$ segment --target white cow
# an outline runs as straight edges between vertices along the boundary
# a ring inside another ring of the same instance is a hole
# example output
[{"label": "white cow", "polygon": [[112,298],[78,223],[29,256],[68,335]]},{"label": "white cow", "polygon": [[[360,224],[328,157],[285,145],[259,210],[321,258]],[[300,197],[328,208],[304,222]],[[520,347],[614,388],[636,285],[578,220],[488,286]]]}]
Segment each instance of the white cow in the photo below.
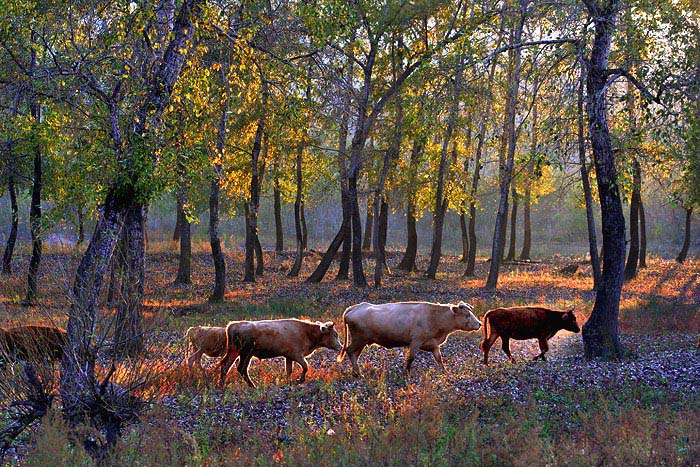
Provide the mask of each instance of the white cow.
[{"label": "white cow", "polygon": [[[406,363],[406,374],[410,377],[410,367],[418,351],[430,351],[438,364],[444,370],[440,347],[451,333],[458,330],[467,331],[475,331],[480,329],[481,323],[472,312],[473,307],[461,301],[458,305],[424,302],[404,302],[380,304],[378,305],[365,302],[348,307],[343,314],[346,335],[343,348],[337,359],[340,363],[347,352],[352,364],[354,374],[359,377],[360,371],[357,360],[366,345],[377,344],[388,348],[408,347],[409,351]],[[347,344],[350,336],[351,342]]]}]

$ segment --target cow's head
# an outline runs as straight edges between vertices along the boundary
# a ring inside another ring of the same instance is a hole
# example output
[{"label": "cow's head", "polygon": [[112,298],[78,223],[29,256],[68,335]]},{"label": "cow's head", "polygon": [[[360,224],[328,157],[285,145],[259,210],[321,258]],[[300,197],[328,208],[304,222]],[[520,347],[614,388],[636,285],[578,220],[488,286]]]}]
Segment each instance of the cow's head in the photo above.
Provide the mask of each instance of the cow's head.
[{"label": "cow's head", "polygon": [[454,314],[457,320],[457,328],[466,331],[471,331],[480,329],[481,323],[477,317],[473,313],[473,305],[461,301],[456,305],[450,305],[451,310]]},{"label": "cow's head", "polygon": [[319,325],[321,332],[319,345],[333,350],[340,351],[342,348],[342,344],[339,338],[338,334],[334,328],[334,323],[331,321],[323,323],[316,323]]},{"label": "cow's head", "polygon": [[576,333],[580,332],[580,328],[577,322],[576,317],[574,313],[574,308],[567,309],[562,315],[562,320],[564,327],[564,329],[572,332]]}]

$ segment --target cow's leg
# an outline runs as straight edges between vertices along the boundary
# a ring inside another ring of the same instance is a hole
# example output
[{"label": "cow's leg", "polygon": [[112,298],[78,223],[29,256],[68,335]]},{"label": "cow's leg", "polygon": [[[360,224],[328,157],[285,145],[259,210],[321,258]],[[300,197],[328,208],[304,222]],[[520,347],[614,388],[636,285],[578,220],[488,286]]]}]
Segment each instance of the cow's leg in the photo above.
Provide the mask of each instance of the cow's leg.
[{"label": "cow's leg", "polygon": [[306,359],[302,356],[299,357],[294,359],[302,368],[302,372],[300,377],[294,382],[298,383],[302,383],[305,381],[305,377],[308,370],[308,365]]},{"label": "cow's leg", "polygon": [[406,361],[406,366],[405,370],[407,379],[408,378],[410,378],[410,369],[412,364],[416,357],[417,353],[420,349],[420,345],[411,345],[409,348],[408,355]]},{"label": "cow's leg", "polygon": [[349,358],[351,362],[353,370],[353,375],[357,377],[362,377],[360,370],[358,362],[359,355],[361,354],[367,344],[357,339],[353,339],[352,343],[348,347],[346,351]]},{"label": "cow's leg", "polygon": [[541,351],[540,354],[535,357],[534,357],[533,361],[535,361],[539,358],[540,358],[544,361],[546,361],[545,353],[549,350],[547,339],[544,337],[542,337],[538,339],[540,351]]},{"label": "cow's leg", "polygon": [[440,367],[442,371],[445,371],[445,367],[443,361],[443,360],[440,349],[441,348],[436,346],[433,350],[432,348],[432,354],[435,361],[437,362]]},{"label": "cow's leg", "polygon": [[293,368],[293,360],[288,357],[285,358],[286,364],[286,372],[287,382],[290,383],[291,381],[291,376]]},{"label": "cow's leg", "polygon": [[236,358],[239,354],[236,352],[228,352],[224,357],[219,364],[221,369],[220,376],[220,386],[223,386],[226,380],[227,375]]},{"label": "cow's leg", "polygon": [[249,365],[252,357],[252,353],[243,353],[243,351],[240,355],[240,360],[237,369],[244,379],[249,386],[254,388],[255,385],[250,378],[248,372]]},{"label": "cow's leg", "polygon": [[203,354],[203,350],[199,349],[194,352],[190,354],[187,360],[187,364],[190,370],[191,370],[194,364],[197,363],[201,370],[201,359]]},{"label": "cow's leg", "polygon": [[483,362],[486,366],[488,363],[488,357],[489,351],[494,342],[496,341],[499,336],[495,331],[491,330],[490,335],[481,342],[480,347],[484,354],[484,358]]},{"label": "cow's leg", "polygon": [[512,355],[510,351],[509,344],[510,338],[508,337],[501,336],[502,344],[502,349],[507,356],[513,363],[517,362],[515,358]]}]

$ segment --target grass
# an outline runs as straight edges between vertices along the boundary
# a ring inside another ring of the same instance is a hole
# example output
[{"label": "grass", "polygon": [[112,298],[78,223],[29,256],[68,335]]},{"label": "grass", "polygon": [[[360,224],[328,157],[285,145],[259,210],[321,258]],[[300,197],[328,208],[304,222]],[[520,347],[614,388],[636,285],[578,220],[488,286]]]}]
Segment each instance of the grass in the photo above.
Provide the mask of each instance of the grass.
[{"label": "grass", "polygon": [[[304,284],[318,258],[307,258],[300,278],[287,278],[284,269],[292,256],[266,254],[266,274],[254,284],[241,283],[241,254],[228,253],[229,287],[225,304],[206,304],[213,270],[204,246],[193,257],[193,285],[172,287],[178,258],[167,242],[151,246],[145,287],[146,323],[149,336],[149,352],[137,371],[149,377],[139,394],[152,402],[139,423],[129,427],[113,458],[116,465],[526,465],[696,465],[700,460],[700,393],[667,377],[677,365],[681,373],[699,357],[693,347],[700,332],[700,262],[693,260],[681,265],[656,259],[623,289],[619,325],[633,359],[592,365],[581,362],[580,336],[567,334],[553,338],[550,363],[532,365],[524,361],[535,354],[535,341],[514,342],[512,348],[520,363],[513,365],[504,359],[497,343],[489,368],[479,364],[478,334],[454,334],[442,348],[449,371],[442,375],[429,357],[419,356],[411,382],[402,375],[403,351],[369,348],[360,359],[366,378],[359,380],[350,377],[347,361],[337,365],[334,352],[318,351],[311,359],[311,368],[305,385],[287,385],[282,362],[274,359],[253,363],[251,373],[259,388],[249,390],[237,375],[231,375],[225,388],[218,388],[213,360],[203,370],[190,370],[181,364],[185,349],[182,336],[186,328],[195,324],[224,325],[228,320],[292,317],[339,321],[345,306],[362,301],[421,300],[445,302],[470,301],[480,316],[491,307],[541,303],[560,308],[575,307],[580,324],[589,315],[594,298],[586,264],[581,266],[579,275],[568,277],[553,272],[571,259],[504,267],[496,294],[482,291],[488,263],[479,260],[476,278],[462,278],[463,265],[450,256],[441,264],[440,281],[427,281],[418,274],[388,276],[381,289],[357,290],[347,282],[333,282],[335,264],[322,284]],[[0,323],[51,322],[64,326],[69,303],[66,292],[78,261],[76,252],[49,254],[42,265],[40,307],[22,308],[25,257],[17,259],[19,273],[0,281]],[[12,462],[30,465],[90,465],[86,454],[72,442],[57,412],[24,437]],[[647,379],[632,380],[635,371]],[[586,385],[587,376],[598,378]],[[399,259],[393,253],[390,265]]]}]

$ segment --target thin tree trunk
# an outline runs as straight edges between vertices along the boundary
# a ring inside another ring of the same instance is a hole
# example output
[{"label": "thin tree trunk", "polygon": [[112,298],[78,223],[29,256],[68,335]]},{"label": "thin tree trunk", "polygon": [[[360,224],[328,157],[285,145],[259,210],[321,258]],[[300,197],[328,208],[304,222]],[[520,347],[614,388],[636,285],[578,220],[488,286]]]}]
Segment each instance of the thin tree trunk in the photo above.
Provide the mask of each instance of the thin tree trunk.
[{"label": "thin tree trunk", "polygon": [[639,206],[640,235],[639,262],[639,268],[647,268],[646,259],[647,246],[646,225],[646,221],[645,216],[644,205],[640,195]]},{"label": "thin tree trunk", "polygon": [[447,207],[447,199],[444,194],[445,188],[445,180],[447,176],[448,166],[448,151],[452,138],[453,133],[457,120],[459,108],[459,99],[462,85],[464,57],[462,54],[455,76],[452,101],[446,129],[441,149],[441,155],[438,172],[438,178],[436,190],[435,205],[433,216],[433,237],[431,247],[430,262],[425,276],[431,279],[435,279],[441,256],[442,240],[442,235],[444,223],[444,218]]},{"label": "thin tree trunk", "polygon": [[183,223],[184,215],[183,211],[181,208],[180,191],[176,195],[176,219],[175,226],[173,232],[172,241],[176,242],[180,241],[180,230]]},{"label": "thin tree trunk", "polygon": [[523,243],[521,253],[518,259],[525,261],[529,261],[530,259],[532,232],[531,225],[531,190],[529,182],[526,185],[523,203]]},{"label": "thin tree trunk", "polygon": [[630,204],[630,216],[629,220],[630,226],[630,233],[629,252],[626,265],[624,271],[624,280],[629,280],[636,277],[639,259],[639,207],[640,197],[641,171],[638,160],[633,160],[633,189]]},{"label": "thin tree trunk", "polygon": [[[535,100],[532,105],[531,120],[531,138],[530,147],[531,157],[527,165],[526,180],[523,201],[523,244],[519,260],[530,261],[532,233],[531,226],[531,213],[532,193],[531,186],[534,181],[535,157],[538,152],[538,134],[537,127],[539,122],[537,101]],[[537,91],[539,84],[537,80],[533,84],[533,95]]]},{"label": "thin tree trunk", "polygon": [[301,208],[301,213],[302,237],[302,245],[304,250],[308,250],[308,232],[305,214],[305,204],[302,199]]},{"label": "thin tree trunk", "polygon": [[[486,149],[487,123],[490,119],[493,101],[492,90],[497,62],[497,59],[492,59],[486,85],[485,96],[486,100],[484,112],[482,114],[479,122],[477,147],[474,156],[474,169],[470,194],[469,209],[469,223],[468,227],[469,235],[469,252],[466,267],[463,276],[468,277],[475,275],[475,269],[477,250],[476,221],[476,200],[481,173],[483,156]],[[504,12],[501,16],[498,39],[495,46],[500,46],[505,30],[505,10],[508,3],[504,2],[502,7]]]},{"label": "thin tree trunk", "polygon": [[[512,52],[512,78],[506,105],[506,120],[504,126],[504,131],[508,136],[508,150],[500,186],[500,198],[494,231],[490,269],[485,289],[494,290],[497,285],[500,261],[505,240],[504,229],[506,221],[508,196],[511,182],[517,140],[515,126],[516,110],[518,99],[521,70],[521,48],[514,48]],[[526,17],[526,11],[529,0],[520,0],[520,16],[516,21],[512,42],[516,44],[521,42],[522,33]]]},{"label": "thin tree trunk", "polygon": [[578,90],[577,106],[578,118],[578,127],[577,132],[578,146],[579,164],[585,202],[589,244],[589,250],[594,284],[592,289],[597,290],[601,282],[601,264],[602,252],[598,256],[597,238],[593,208],[593,199],[589,176],[589,170],[586,159],[585,141],[584,110],[584,90],[585,80],[584,73],[585,69],[582,66]]},{"label": "thin tree trunk", "polygon": [[284,235],[282,223],[281,206],[281,193],[279,183],[278,167],[275,172],[275,178],[273,190],[274,206],[275,230],[275,236],[276,240],[275,245],[275,252],[284,252]]},{"label": "thin tree trunk", "polygon": [[[220,303],[224,301],[226,286],[226,265],[219,234],[219,201],[222,176],[222,160],[225,152],[226,132],[228,117],[228,99],[225,99],[221,108],[221,113],[217,130],[217,156],[213,166],[213,174],[210,187],[209,206],[209,234],[210,244],[215,271],[215,275],[214,286],[211,294],[208,299],[208,303]],[[228,67],[226,67],[225,72],[222,72],[223,79],[227,81]]]},{"label": "thin tree trunk", "polygon": [[83,243],[85,238],[84,233],[84,211],[82,206],[79,206],[77,211],[78,217],[78,224],[77,241],[77,245],[81,245]]},{"label": "thin tree trunk", "polygon": [[174,283],[182,285],[187,284],[191,284],[191,224],[187,218],[183,208],[187,202],[187,190],[183,164],[179,164],[182,171],[179,192],[177,196],[178,200],[177,204],[178,216],[182,218],[179,230],[180,244],[179,261],[177,274]]},{"label": "thin tree trunk", "polygon": [[418,170],[425,143],[425,138],[420,136],[414,140],[410,156],[409,165],[409,189],[406,216],[407,238],[406,249],[403,257],[397,268],[404,271],[411,272],[416,271],[417,241],[416,216],[416,207],[415,203],[416,191],[416,183]]},{"label": "thin tree trunk", "polygon": [[301,216],[302,205],[303,201],[303,177],[302,166],[303,150],[303,146],[300,142],[297,146],[296,169],[296,192],[294,208],[296,243],[296,254],[295,261],[288,275],[290,277],[297,277],[301,269],[302,265],[304,250]]},{"label": "thin tree trunk", "polygon": [[518,199],[516,190],[514,185],[513,187],[512,185],[511,190],[512,200],[513,198],[510,225],[510,234],[509,249],[506,257],[506,261],[511,261],[515,260],[517,225]]},{"label": "thin tree trunk", "polygon": [[685,208],[686,214],[685,220],[684,239],[683,245],[681,250],[676,258],[677,263],[683,263],[686,259],[690,244],[691,230],[691,219],[692,215],[693,207]]},{"label": "thin tree trunk", "polygon": [[[249,200],[247,204],[247,210],[245,214],[246,220],[245,252],[244,275],[243,282],[255,282],[255,261],[257,234],[257,217],[259,205],[259,195],[260,191],[259,176],[259,158],[261,150],[263,133],[265,121],[264,116],[261,116],[258,121],[255,137],[251,154],[251,178],[249,194]],[[267,102],[267,93],[265,81],[263,81],[263,103]]]},{"label": "thin tree trunk", "polygon": [[[11,228],[10,233],[7,239],[3,256],[2,270],[2,274],[11,274],[12,258],[16,242],[18,227],[19,216],[18,215],[18,207],[16,190],[14,180],[14,175],[12,171],[12,167],[10,167],[10,171],[7,183],[11,206]],[[10,158],[13,158],[12,154],[10,154]]]},{"label": "thin tree trunk", "polygon": [[[31,305],[35,302],[37,295],[37,276],[40,264],[42,254],[41,221],[42,212],[41,207],[41,193],[43,184],[42,179],[42,160],[41,149],[37,143],[33,149],[33,175],[32,194],[30,210],[30,227],[32,242],[32,253],[29,264],[27,280],[28,286],[24,304]],[[37,125],[41,122],[41,107],[35,100],[32,104],[31,113]]]},{"label": "thin tree trunk", "polygon": [[[125,247],[126,245],[125,270],[121,293],[122,297],[115,317],[114,334],[114,356],[119,357],[134,357],[140,354],[143,350],[142,307],[142,301],[144,282],[145,239],[144,234],[144,206],[137,204],[132,204],[128,209],[124,223]],[[182,232],[181,241],[186,235],[186,227]]]},{"label": "thin tree trunk", "polygon": [[597,357],[612,358],[619,357],[622,353],[618,332],[618,316],[625,258],[625,222],[618,187],[614,154],[607,121],[607,102],[605,94],[608,77],[607,67],[615,21],[619,6],[619,0],[607,0],[602,8],[598,5],[588,2],[586,6],[595,25],[595,35],[588,66],[587,89],[587,110],[589,121],[589,133],[592,144],[601,210],[604,254],[600,287],[598,287],[594,306],[590,317],[583,327],[584,354],[588,359]]},{"label": "thin tree trunk", "polygon": [[264,260],[263,251],[259,240],[259,236],[256,230],[255,239],[255,246],[256,268],[256,276],[262,276],[264,272]]},{"label": "thin tree trunk", "polygon": [[370,201],[369,196],[367,200],[366,217],[363,240],[362,245],[362,251],[369,251],[372,245],[372,238],[374,227],[374,205],[377,199],[375,195]]}]

